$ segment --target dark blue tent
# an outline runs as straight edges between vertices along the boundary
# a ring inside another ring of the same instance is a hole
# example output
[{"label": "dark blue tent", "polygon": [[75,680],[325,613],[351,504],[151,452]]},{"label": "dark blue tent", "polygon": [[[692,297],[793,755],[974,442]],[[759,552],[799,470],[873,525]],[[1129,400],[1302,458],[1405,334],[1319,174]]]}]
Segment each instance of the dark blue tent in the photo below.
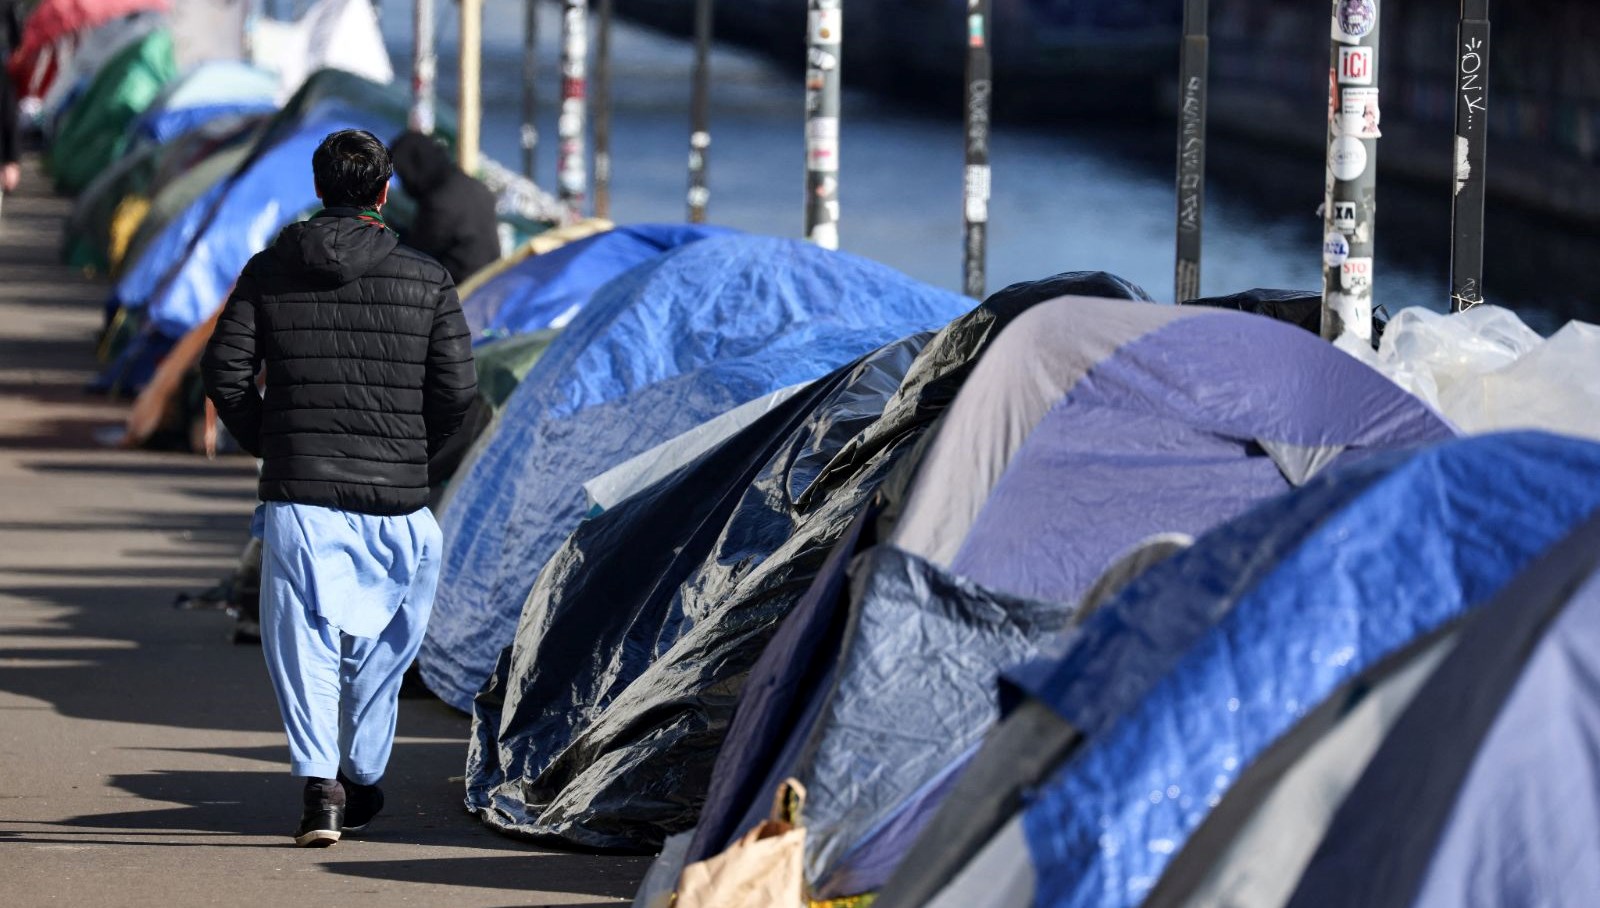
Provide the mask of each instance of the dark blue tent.
[{"label": "dark blue tent", "polygon": [[568,243],[549,252],[530,256],[485,282],[462,301],[463,310],[476,342],[565,324],[599,287],[626,271],[666,251],[703,238],[730,233],[726,228],[684,224],[645,224],[620,227]]},{"label": "dark blue tent", "polygon": [[971,301],[911,280],[884,266],[795,241],[732,234],[684,245],[628,272],[599,289],[513,393],[497,430],[466,473],[442,518],[447,550],[438,595],[420,660],[425,681],[447,702],[465,711],[515,634],[525,601],[539,572],[587,511],[581,483],[746,401],[816,378],[894,339],[940,326],[970,308]]},{"label": "dark blue tent", "polygon": [[[963,824],[990,822],[989,809],[964,778],[883,894],[884,906],[965,904],[979,891],[994,905],[1284,905],[1342,796],[1392,725],[1394,734],[1369,769],[1410,776],[1413,788],[1373,785],[1338,810],[1368,841],[1329,829],[1323,876],[1301,886],[1296,905],[1414,905],[1416,867],[1383,880],[1373,865],[1401,866],[1435,850],[1421,817],[1455,801],[1447,775],[1420,772],[1418,767],[1468,763],[1425,716],[1451,712],[1494,715],[1499,701],[1439,687],[1445,668],[1416,693],[1435,666],[1467,660],[1482,681],[1519,652],[1467,648],[1471,619],[1519,573],[1550,570],[1548,555],[1600,508],[1600,445],[1528,433],[1481,438],[1373,456],[1343,466],[1204,535],[1194,546],[1148,569],[1065,638],[1063,654],[1014,677],[1056,723],[1023,738],[1005,734],[1024,708],[1002,725],[967,773],[986,785],[1002,780],[995,767],[1027,764],[1054,739],[1065,742],[1064,755],[1043,785],[1016,774],[989,793],[996,800],[1026,798],[1019,812],[976,848],[962,843]],[[1430,904],[1553,904],[1502,896],[1527,882],[1520,866],[1484,889],[1482,867],[1452,868],[1448,894],[1496,892],[1496,897],[1434,900]],[[1542,830],[1529,830],[1529,839],[1499,846],[1510,856],[1539,851]],[[1593,843],[1599,832],[1592,807],[1573,813],[1586,826],[1575,841]],[[1415,802],[1418,812],[1379,803],[1398,796]],[[1547,878],[1521,892],[1553,893]],[[1385,855],[1370,847],[1377,837],[1396,847]],[[1550,752],[1552,762],[1574,756],[1571,746]],[[1519,789],[1501,777],[1488,784],[1502,792]],[[1508,759],[1489,771],[1519,773]],[[1479,831],[1476,844],[1506,839]],[[1555,559],[1571,567],[1571,551]]]},{"label": "dark blue tent", "polygon": [[[1062,300],[1033,308],[1009,327],[966,383],[905,490],[886,542],[858,558],[837,663],[788,712],[796,721],[782,746],[729,736],[689,859],[704,858],[750,827],[779,779],[794,774],[807,786],[807,878],[819,898],[846,895],[878,886],[937,802],[940,780],[980,739],[998,713],[991,690],[1000,667],[1028,656],[1065,626],[1077,603],[1116,560],[1163,534],[1196,535],[1302,483],[1333,463],[1356,461],[1377,451],[1449,438],[1452,431],[1419,401],[1305,331],[1264,318],[1208,309],[1146,306],[1098,300]],[[752,674],[751,689],[765,689],[797,655],[771,650]],[[790,623],[816,622],[817,616],[797,609]],[[770,764],[747,761],[747,750],[769,754]],[[742,705],[733,733],[747,721]]]}]

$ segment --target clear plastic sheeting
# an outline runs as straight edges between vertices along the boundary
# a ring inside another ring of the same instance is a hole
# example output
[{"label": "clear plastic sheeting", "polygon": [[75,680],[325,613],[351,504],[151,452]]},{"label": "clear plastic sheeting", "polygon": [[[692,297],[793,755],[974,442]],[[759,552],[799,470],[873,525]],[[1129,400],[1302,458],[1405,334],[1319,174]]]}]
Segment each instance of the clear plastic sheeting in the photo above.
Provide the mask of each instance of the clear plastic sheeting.
[{"label": "clear plastic sheeting", "polygon": [[1522,322],[1514,312],[1501,307],[1486,305],[1448,316],[1418,307],[1405,309],[1389,323],[1376,353],[1362,341],[1346,335],[1337,344],[1428,403],[1468,434],[1533,428],[1600,439],[1600,326],[1573,320],[1546,340]]},{"label": "clear plastic sheeting", "polygon": [[790,385],[812,380],[894,339],[941,326],[970,307],[970,301],[915,281],[876,263],[791,240],[732,235],[687,244],[633,269],[599,289],[512,395],[498,429],[460,483],[443,518],[447,550],[438,597],[420,660],[425,681],[444,701],[465,711],[516,633],[518,620],[537,575],[587,511],[581,483],[737,405]]}]

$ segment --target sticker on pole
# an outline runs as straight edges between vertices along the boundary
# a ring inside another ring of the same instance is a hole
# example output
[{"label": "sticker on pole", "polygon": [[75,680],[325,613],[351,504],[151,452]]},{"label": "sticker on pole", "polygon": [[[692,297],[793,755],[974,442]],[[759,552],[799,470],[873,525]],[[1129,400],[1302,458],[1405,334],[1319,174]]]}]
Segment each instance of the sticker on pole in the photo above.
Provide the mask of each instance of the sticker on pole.
[{"label": "sticker on pole", "polygon": [[1356,180],[1366,171],[1368,160],[1368,153],[1360,138],[1345,135],[1334,139],[1329,150],[1328,162],[1334,176],[1338,181],[1345,182]]},{"label": "sticker on pole", "polygon": [[1333,226],[1339,231],[1355,231],[1357,224],[1357,204],[1352,201],[1333,201]]},{"label": "sticker on pole", "polygon": [[1359,297],[1370,295],[1372,283],[1373,261],[1372,257],[1349,257],[1340,265],[1340,288],[1348,294]]},{"label": "sticker on pole", "polygon": [[1374,0],[1335,0],[1335,12],[1331,33],[1334,40],[1348,44],[1357,44],[1377,27],[1378,13]]},{"label": "sticker on pole", "polygon": [[991,171],[989,165],[968,165],[965,170],[964,193],[965,219],[971,223],[985,223],[988,219],[988,205],[991,193]]},{"label": "sticker on pole", "polygon": [[1347,88],[1342,90],[1341,111],[1341,131],[1344,136],[1362,139],[1376,139],[1382,136],[1380,129],[1381,113],[1379,102],[1379,89],[1375,87],[1369,88]]},{"label": "sticker on pole", "polygon": [[1341,266],[1349,259],[1350,247],[1348,240],[1343,234],[1336,232],[1330,232],[1326,234],[1323,249],[1323,259],[1326,266],[1332,268]]},{"label": "sticker on pole", "polygon": [[806,123],[807,166],[809,170],[817,172],[836,172],[838,168],[839,138],[839,119],[835,117],[817,117]]},{"label": "sticker on pole", "polygon": [[1338,83],[1346,85],[1371,85],[1373,81],[1373,48],[1357,46],[1339,48]]},{"label": "sticker on pole", "polygon": [[842,22],[842,12],[838,9],[812,10],[808,16],[809,36],[812,44],[837,44],[841,42]]}]

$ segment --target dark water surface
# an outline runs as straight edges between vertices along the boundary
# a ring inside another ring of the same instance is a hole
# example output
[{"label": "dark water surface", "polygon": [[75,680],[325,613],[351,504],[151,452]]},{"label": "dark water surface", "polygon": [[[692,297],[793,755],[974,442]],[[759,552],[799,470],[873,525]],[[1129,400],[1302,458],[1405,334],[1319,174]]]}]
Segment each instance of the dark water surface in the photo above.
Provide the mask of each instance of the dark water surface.
[{"label": "dark water surface", "polygon": [[[998,123],[993,138],[989,289],[1069,270],[1103,269],[1133,280],[1159,299],[1171,299],[1174,245],[1173,128],[1161,123],[1064,122]],[[951,289],[960,288],[962,142],[957,101],[946,118],[847,90],[841,134],[841,248],[888,264],[925,281]],[[1316,155],[1273,151],[1215,136],[1210,151],[1203,292],[1212,296],[1256,287],[1320,289],[1322,162]],[[713,57],[710,220],[721,225],[779,235],[800,236],[803,169],[801,76],[738,49],[718,48]],[[682,220],[686,211],[690,44],[618,21],[613,34],[612,215],[627,222]],[[1487,285],[1490,301],[1518,308],[1533,326],[1547,331],[1569,317],[1597,318],[1583,280],[1598,248],[1578,231],[1491,209]],[[1448,292],[1448,184],[1425,188],[1393,180],[1381,183],[1375,301],[1392,311],[1409,304],[1444,309]],[[487,0],[485,14],[483,147],[486,155],[520,169],[521,0]],[[559,14],[556,3],[547,3],[540,16],[539,146],[536,177],[546,187],[554,185]],[[386,0],[381,16],[399,79],[410,79],[411,4]],[[437,0],[440,98],[455,100],[456,3]]]}]

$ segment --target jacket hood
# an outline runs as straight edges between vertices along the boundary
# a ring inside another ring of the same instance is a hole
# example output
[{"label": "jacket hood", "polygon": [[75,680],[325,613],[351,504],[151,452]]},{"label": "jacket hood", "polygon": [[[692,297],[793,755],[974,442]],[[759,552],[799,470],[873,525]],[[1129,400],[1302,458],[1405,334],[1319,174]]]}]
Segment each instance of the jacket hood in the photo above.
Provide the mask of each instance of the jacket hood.
[{"label": "jacket hood", "polygon": [[407,194],[417,198],[429,195],[441,188],[457,169],[456,165],[448,150],[433,137],[417,132],[406,132],[395,140],[391,148],[391,157],[394,170]]},{"label": "jacket hood", "polygon": [[324,277],[330,285],[342,285],[361,277],[389,255],[398,246],[398,236],[379,222],[359,217],[360,212],[353,209],[330,209],[310,220],[290,225],[283,230],[274,244],[274,253],[287,264],[302,271]]}]

